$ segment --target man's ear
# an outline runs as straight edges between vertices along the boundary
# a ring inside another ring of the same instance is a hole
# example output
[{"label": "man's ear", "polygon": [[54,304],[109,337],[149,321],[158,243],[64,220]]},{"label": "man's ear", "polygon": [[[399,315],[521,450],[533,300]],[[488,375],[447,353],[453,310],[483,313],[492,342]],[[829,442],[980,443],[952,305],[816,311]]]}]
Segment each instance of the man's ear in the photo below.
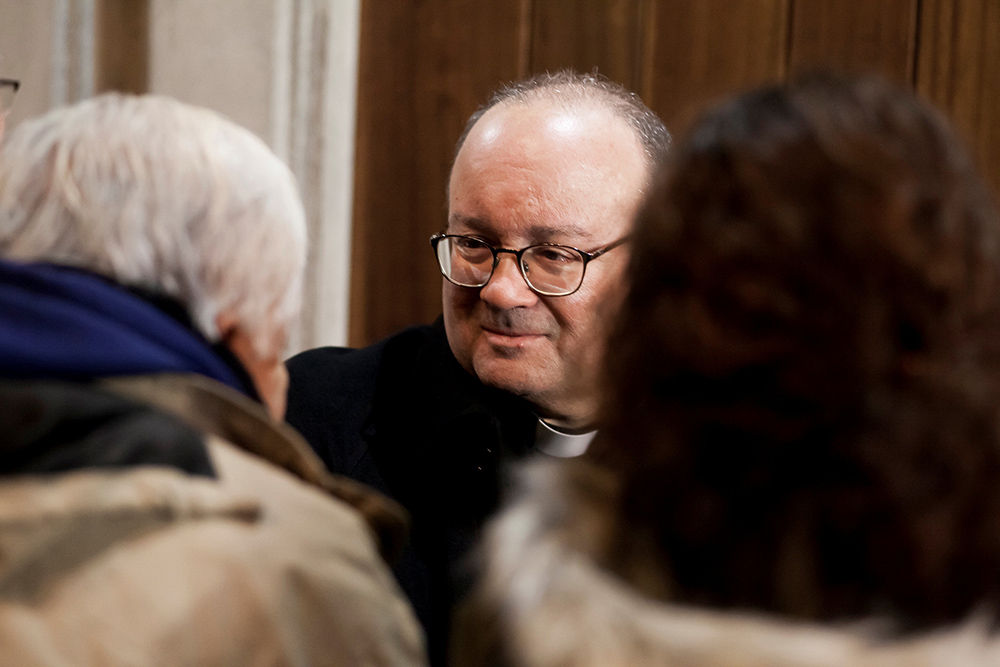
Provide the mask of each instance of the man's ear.
[{"label": "man's ear", "polygon": [[230,311],[226,311],[218,314],[215,319],[215,323],[219,334],[219,340],[232,350],[231,346],[231,342],[233,338],[239,336],[238,331],[241,329],[238,318]]},{"label": "man's ear", "polygon": [[215,320],[220,342],[239,360],[257,385],[257,378],[253,376],[258,357],[257,351],[252,340],[236,315],[229,310],[218,314]]},{"label": "man's ear", "polygon": [[220,340],[239,361],[250,376],[261,399],[273,418],[279,422],[284,418],[288,378],[287,372],[279,356],[268,354],[261,354],[254,345],[254,341],[238,317],[232,311],[225,311],[218,314],[215,320]]}]

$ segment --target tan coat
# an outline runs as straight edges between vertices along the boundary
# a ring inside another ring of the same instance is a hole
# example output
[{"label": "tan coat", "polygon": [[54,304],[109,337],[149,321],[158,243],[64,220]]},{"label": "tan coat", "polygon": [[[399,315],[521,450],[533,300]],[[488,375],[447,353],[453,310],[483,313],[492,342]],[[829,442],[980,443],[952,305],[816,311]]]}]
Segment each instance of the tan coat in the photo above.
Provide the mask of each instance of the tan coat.
[{"label": "tan coat", "polygon": [[846,627],[801,623],[749,613],[727,613],[674,605],[646,597],[597,564],[606,544],[608,516],[604,502],[614,483],[606,478],[568,475],[564,462],[545,461],[525,470],[525,493],[486,528],[483,549],[485,572],[471,599],[465,602],[454,635],[454,653],[458,667],[504,665],[524,667],[1000,667],[1000,634],[991,631],[985,615],[935,633],[903,639],[888,639],[875,621]]},{"label": "tan coat", "polygon": [[87,665],[425,665],[423,641],[418,625],[377,550],[371,529],[359,513],[330,494],[337,489],[374,516],[393,509],[380,498],[348,482],[341,488],[294,433],[272,423],[256,405],[210,381],[190,376],[157,376],[108,382],[110,389],[171,410],[208,434],[208,450],[219,479],[195,477],[170,468],[149,466],[116,470],[83,470],[66,474],[5,478],[0,485],[0,665],[82,666]]}]

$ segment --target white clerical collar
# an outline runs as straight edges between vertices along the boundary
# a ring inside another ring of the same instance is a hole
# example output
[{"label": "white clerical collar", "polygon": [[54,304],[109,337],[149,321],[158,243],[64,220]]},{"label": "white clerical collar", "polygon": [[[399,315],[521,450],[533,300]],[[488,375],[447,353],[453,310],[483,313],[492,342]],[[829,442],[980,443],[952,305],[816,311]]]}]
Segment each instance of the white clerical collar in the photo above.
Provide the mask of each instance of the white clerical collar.
[{"label": "white clerical collar", "polygon": [[597,432],[596,430],[581,434],[570,434],[557,430],[541,419],[537,419],[535,445],[538,450],[548,455],[560,458],[569,458],[578,456],[584,453]]}]

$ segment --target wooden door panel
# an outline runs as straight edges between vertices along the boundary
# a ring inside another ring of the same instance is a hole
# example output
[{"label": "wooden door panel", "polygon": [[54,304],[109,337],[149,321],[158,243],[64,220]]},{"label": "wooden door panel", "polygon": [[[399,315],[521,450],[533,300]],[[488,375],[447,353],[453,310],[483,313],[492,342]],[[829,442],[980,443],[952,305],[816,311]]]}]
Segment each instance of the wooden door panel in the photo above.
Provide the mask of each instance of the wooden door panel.
[{"label": "wooden door panel", "polygon": [[596,68],[607,77],[633,90],[638,86],[640,76],[642,24],[640,13],[646,3],[641,0],[608,0],[604,2],[589,0],[545,0],[534,3],[532,15],[530,70],[535,73],[571,67],[579,71],[588,72]]},{"label": "wooden door panel", "polygon": [[149,32],[149,0],[98,0],[95,7],[97,29],[96,40],[96,74],[95,88],[97,92],[115,91],[140,94],[148,91]]},{"label": "wooden door panel", "polygon": [[794,0],[792,22],[789,61],[789,74],[820,68],[849,73],[877,72],[902,85],[911,86],[916,45],[917,0]]},{"label": "wooden door panel", "polygon": [[440,311],[440,279],[427,238],[444,226],[446,205],[444,192],[454,144],[468,117],[500,83],[517,79],[526,69],[523,41],[528,5],[524,0],[492,0],[486,3],[455,0],[392,1],[370,0],[362,3],[360,46],[350,337],[351,345],[365,345],[412,323],[431,321]]},{"label": "wooden door panel", "polygon": [[445,224],[444,190],[454,144],[468,116],[499,84],[536,72],[570,66],[585,72],[597,67],[603,74],[634,89],[679,135],[708,104],[739,91],[816,68],[853,72],[879,72],[895,82],[915,88],[950,115],[977,155],[996,192],[1000,184],[1000,0],[574,0],[362,0],[350,340],[353,345],[366,344],[407,325],[432,319],[440,310],[440,280],[426,238]]},{"label": "wooden door panel", "polygon": [[1000,3],[996,0],[923,0],[916,84],[917,91],[930,100],[949,116],[972,150],[992,187],[994,195],[1000,194]]},{"label": "wooden door panel", "polygon": [[641,93],[644,99],[664,120],[673,133],[679,133],[706,104],[737,91],[765,82],[779,81],[783,78],[787,41],[789,0],[743,0],[739,2],[728,0],[658,0],[650,5],[650,13],[646,18],[648,30]]}]

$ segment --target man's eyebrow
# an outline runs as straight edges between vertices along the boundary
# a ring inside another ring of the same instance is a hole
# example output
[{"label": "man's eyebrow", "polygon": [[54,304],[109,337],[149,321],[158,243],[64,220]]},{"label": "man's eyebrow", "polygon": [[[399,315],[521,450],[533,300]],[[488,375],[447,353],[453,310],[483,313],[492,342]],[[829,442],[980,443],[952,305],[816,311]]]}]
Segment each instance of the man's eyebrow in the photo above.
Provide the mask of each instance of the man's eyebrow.
[{"label": "man's eyebrow", "polygon": [[455,225],[461,225],[467,228],[474,233],[486,233],[491,230],[491,226],[486,222],[479,218],[454,214],[449,218],[448,223],[449,228]]},{"label": "man's eyebrow", "polygon": [[[578,239],[583,241],[587,241],[593,238],[592,232],[575,223],[568,223],[563,225],[537,224],[528,226],[527,232],[531,238],[537,241],[545,242],[555,238],[565,241]],[[457,215],[453,215],[449,221],[449,228],[453,225],[461,225],[474,234],[487,235],[496,234],[495,226],[480,218]]]},{"label": "man's eyebrow", "polygon": [[580,240],[587,241],[591,239],[593,235],[590,231],[575,223],[569,223],[561,225],[534,225],[529,228],[530,233],[534,239],[545,241],[555,238],[561,238],[564,243],[568,236],[570,240]]}]

